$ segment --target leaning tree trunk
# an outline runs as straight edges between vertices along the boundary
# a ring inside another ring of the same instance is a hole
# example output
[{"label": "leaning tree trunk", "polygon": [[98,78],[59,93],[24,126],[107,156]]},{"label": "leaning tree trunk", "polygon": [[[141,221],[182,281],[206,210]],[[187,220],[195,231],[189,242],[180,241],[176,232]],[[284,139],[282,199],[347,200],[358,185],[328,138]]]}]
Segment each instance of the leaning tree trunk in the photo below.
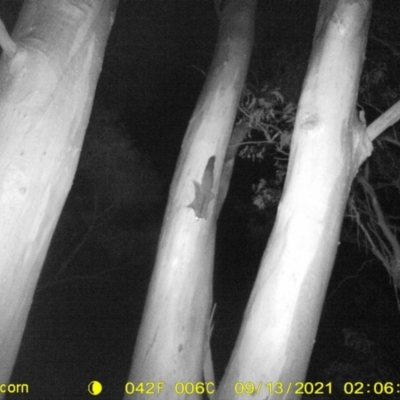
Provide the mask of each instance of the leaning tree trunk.
[{"label": "leaning tree trunk", "polygon": [[[335,258],[344,211],[351,183],[360,165],[371,152],[371,143],[366,134],[365,126],[356,116],[355,108],[366,43],[371,4],[371,0],[322,0],[320,7],[310,62],[299,105],[292,142],[287,177],[274,228],[262,260],[259,273],[245,313],[243,325],[226,372],[217,394],[217,399],[294,399],[300,397],[294,393],[296,389],[301,392],[316,334],[327,286]],[[255,382],[254,392],[249,386],[245,387],[239,382]],[[329,386],[323,391],[329,394]]]},{"label": "leaning tree trunk", "polygon": [[16,357],[37,282],[52,235],[66,198],[71,187],[90,114],[96,85],[101,68],[106,42],[113,22],[118,0],[87,1],[49,0],[26,0],[11,39],[1,23],[0,42],[3,52],[0,64],[0,201],[0,383],[8,382]]},{"label": "leaning tree trunk", "polygon": [[[221,9],[219,38],[210,71],[187,130],[171,187],[154,270],[148,293],[144,314],[137,340],[131,370],[126,388],[127,398],[144,398],[148,397],[147,390],[151,388],[151,382],[165,382],[165,386],[156,387],[157,398],[169,400],[187,398],[173,387],[179,382],[198,382],[203,380],[203,363],[209,360],[209,347],[207,331],[209,327],[210,311],[212,300],[212,278],[216,220],[221,201],[218,192],[225,156],[248,66],[252,46],[255,0],[231,0],[220,3],[225,6]],[[134,386],[139,382],[150,382],[148,386]],[[186,397],[191,399],[199,397],[193,394]],[[207,370],[212,376],[208,362]],[[198,387],[199,395],[203,388]]]}]

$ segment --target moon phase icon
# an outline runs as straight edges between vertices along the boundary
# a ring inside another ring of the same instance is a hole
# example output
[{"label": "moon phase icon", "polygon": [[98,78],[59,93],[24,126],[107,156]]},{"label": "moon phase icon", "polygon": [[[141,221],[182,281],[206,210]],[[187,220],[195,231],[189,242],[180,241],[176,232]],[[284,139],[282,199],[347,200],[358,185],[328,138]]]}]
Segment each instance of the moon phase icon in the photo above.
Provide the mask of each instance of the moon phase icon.
[{"label": "moon phase icon", "polygon": [[102,391],[102,386],[100,382],[96,381],[91,381],[88,386],[88,390],[91,395],[95,396],[99,395]]}]

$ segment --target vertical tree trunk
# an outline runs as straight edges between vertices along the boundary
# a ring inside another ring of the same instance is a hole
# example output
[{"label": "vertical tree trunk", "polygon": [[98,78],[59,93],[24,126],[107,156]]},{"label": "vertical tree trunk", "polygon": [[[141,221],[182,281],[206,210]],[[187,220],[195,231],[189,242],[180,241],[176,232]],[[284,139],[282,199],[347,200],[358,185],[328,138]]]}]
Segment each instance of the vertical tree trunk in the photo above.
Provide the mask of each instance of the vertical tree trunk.
[{"label": "vertical tree trunk", "polygon": [[[247,71],[252,46],[255,0],[230,0],[223,3],[218,42],[210,71],[187,130],[171,187],[159,245],[155,267],[150,285],[144,314],[135,349],[129,381],[126,387],[127,398],[144,398],[148,397],[146,391],[149,387],[135,387],[136,382],[165,382],[163,389],[156,388],[157,398],[170,400],[187,398],[174,388],[177,382],[197,382],[203,379],[203,361],[208,345],[206,332],[208,327],[212,297],[212,280],[216,221],[217,215],[216,206],[221,173],[233,123]],[[198,397],[194,394],[186,397],[192,399]]]},{"label": "vertical tree trunk", "polygon": [[15,361],[36,285],[53,232],[72,183],[91,110],[96,84],[101,68],[106,42],[113,22],[118,0],[89,1],[45,0],[27,0],[24,4],[10,43],[5,30],[1,32],[1,45],[5,48],[0,63],[0,198],[0,383],[8,382]]},{"label": "vertical tree trunk", "polygon": [[[371,5],[370,0],[321,0],[311,59],[301,97],[293,136],[286,182],[275,225],[261,263],[261,267],[245,313],[243,324],[231,359],[217,395],[217,399],[293,399],[299,396],[294,394],[304,380],[313,346],[326,291],[337,249],[341,225],[351,183],[360,165],[371,152],[371,144],[365,132],[365,126],[356,118],[355,109],[361,71],[363,63]],[[238,382],[254,382],[262,385],[245,389]],[[329,388],[324,388],[325,393],[329,393]]]}]

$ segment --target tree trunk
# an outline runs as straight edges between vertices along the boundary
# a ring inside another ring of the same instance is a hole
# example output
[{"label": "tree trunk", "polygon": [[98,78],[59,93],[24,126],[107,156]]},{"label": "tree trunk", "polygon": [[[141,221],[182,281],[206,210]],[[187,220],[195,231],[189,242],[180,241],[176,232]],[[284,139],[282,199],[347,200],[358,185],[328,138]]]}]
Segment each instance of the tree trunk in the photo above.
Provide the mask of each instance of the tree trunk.
[{"label": "tree trunk", "polygon": [[[198,382],[203,380],[203,365],[209,345],[207,331],[209,323],[212,300],[212,280],[217,208],[218,191],[225,155],[247,71],[252,46],[255,0],[232,0],[223,2],[225,8],[221,12],[219,37],[210,71],[187,130],[171,187],[154,270],[148,293],[145,310],[136,345],[129,380],[126,386],[127,398],[147,398],[152,389],[158,394],[157,398],[169,400],[200,397],[195,394],[186,396],[178,393],[183,388],[174,386],[179,382]],[[166,382],[162,387],[151,388],[151,382]],[[148,382],[148,386],[134,386],[139,382]],[[197,387],[199,396],[203,389]]]},{"label": "tree trunk", "polygon": [[[294,391],[301,392],[316,334],[327,286],[335,258],[344,211],[351,183],[360,165],[371,152],[372,145],[366,134],[365,126],[357,118],[355,108],[366,43],[371,4],[370,0],[321,0],[311,59],[301,97],[292,141],[290,158],[285,186],[274,228],[262,260],[260,270],[246,310],[242,327],[225,375],[218,390],[217,399],[291,399],[298,398]],[[255,388],[245,387],[239,382],[255,382]],[[329,393],[329,387],[325,387],[323,393]]]},{"label": "tree trunk", "polygon": [[16,357],[37,282],[52,235],[66,198],[71,187],[90,114],[96,85],[101,68],[106,42],[113,22],[118,0],[89,1],[45,0],[26,0],[11,39],[3,28],[0,33],[0,43],[4,50],[0,63],[0,85],[2,89],[0,99],[0,261],[0,382],[4,383],[9,380]]}]

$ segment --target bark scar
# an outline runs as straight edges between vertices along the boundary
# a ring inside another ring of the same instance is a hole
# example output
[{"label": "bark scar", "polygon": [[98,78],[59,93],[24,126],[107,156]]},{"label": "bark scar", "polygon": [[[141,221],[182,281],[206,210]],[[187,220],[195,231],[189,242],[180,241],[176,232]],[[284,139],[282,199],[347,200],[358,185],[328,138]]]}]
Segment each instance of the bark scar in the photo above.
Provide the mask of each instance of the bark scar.
[{"label": "bark scar", "polygon": [[193,181],[195,188],[195,197],[192,203],[188,207],[193,209],[197,220],[202,219],[207,220],[207,212],[208,206],[210,202],[215,196],[212,192],[214,181],[214,172],[215,156],[209,157],[209,159],[205,168],[202,179],[201,184],[195,181]]}]

